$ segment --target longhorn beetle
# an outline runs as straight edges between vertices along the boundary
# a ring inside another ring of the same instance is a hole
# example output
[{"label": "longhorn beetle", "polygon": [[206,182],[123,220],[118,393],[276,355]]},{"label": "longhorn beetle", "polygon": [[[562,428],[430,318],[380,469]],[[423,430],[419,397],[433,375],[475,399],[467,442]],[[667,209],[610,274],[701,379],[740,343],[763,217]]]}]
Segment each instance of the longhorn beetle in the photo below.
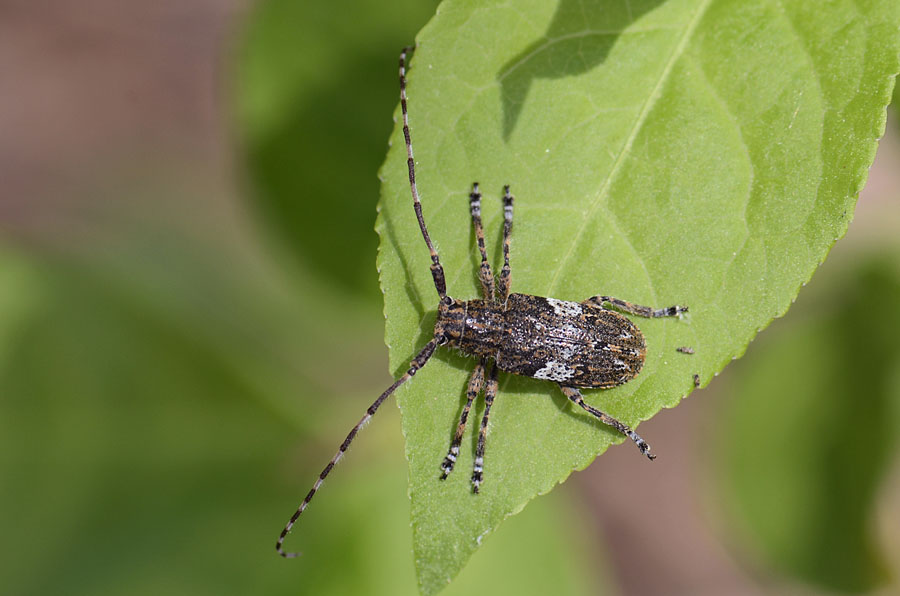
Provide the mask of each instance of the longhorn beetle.
[{"label": "longhorn beetle", "polygon": [[349,433],[282,531],[276,543],[277,552],[286,559],[300,555],[282,550],[285,538],[363,426],[368,422],[387,397],[417,373],[429,360],[438,346],[450,346],[479,360],[467,385],[466,402],[448,452],[441,465],[440,479],[444,479],[453,471],[472,403],[484,391],[485,407],[480,426],[471,480],[474,493],[478,493],[483,480],[483,460],[489,415],[498,387],[498,370],[555,382],[569,400],[630,439],[649,460],[656,459],[644,439],[624,423],[585,403],[578,388],[611,388],[627,382],[638,374],[644,364],[646,348],[644,338],[638,327],[623,315],[607,308],[606,304],[630,314],[645,317],[671,317],[687,311],[686,305],[655,309],[607,296],[594,296],[579,303],[510,292],[510,245],[514,198],[508,185],[504,187],[503,265],[496,284],[487,256],[481,218],[481,196],[478,183],[473,184],[470,199],[470,211],[481,259],[479,277],[483,298],[464,301],[447,296],[444,270],[427,230],[415,178],[415,166],[407,112],[406,78],[407,56],[414,48],[406,47],[401,52],[399,62],[400,99],[410,187],[415,214],[432,262],[430,268],[439,301],[433,337],[411,361],[409,369],[379,396]]}]

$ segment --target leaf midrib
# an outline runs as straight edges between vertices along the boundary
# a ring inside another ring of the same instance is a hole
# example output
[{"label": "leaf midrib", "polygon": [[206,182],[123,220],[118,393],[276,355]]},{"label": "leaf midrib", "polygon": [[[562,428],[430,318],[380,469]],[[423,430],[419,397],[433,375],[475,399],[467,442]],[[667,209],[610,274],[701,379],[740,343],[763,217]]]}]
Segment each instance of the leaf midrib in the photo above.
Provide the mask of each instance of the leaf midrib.
[{"label": "leaf midrib", "polygon": [[[641,131],[648,116],[660,95],[659,91],[667,80],[676,62],[683,54],[699,22],[711,3],[711,0],[702,0],[669,58],[653,89],[649,94],[614,164],[585,213],[580,226],[554,273],[547,290],[547,295],[551,296],[557,288],[561,273],[567,267],[589,224],[593,219],[598,208],[607,199],[611,185],[616,178],[636,138]],[[609,221],[614,224],[616,232],[620,235],[635,256],[636,261],[641,265],[650,284],[650,298],[656,300],[656,295],[652,278],[647,270],[643,257],[635,250],[628,236],[620,231],[620,227],[614,213],[609,212]]]}]

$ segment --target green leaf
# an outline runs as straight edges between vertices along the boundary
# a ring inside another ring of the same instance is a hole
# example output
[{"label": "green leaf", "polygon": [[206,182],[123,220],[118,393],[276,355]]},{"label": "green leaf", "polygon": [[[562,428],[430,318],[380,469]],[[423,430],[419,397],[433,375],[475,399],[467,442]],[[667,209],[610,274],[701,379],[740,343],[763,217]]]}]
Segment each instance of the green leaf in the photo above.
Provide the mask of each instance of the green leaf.
[{"label": "green leaf", "polygon": [[736,369],[734,400],[729,403],[719,428],[723,446],[721,459],[723,502],[731,504],[727,519],[737,523],[752,546],[772,567],[831,591],[862,593],[873,589],[891,577],[874,530],[891,526],[876,521],[876,495],[892,464],[900,438],[900,350],[895,337],[900,325],[900,258],[872,257],[856,270],[830,281],[824,293],[817,286],[814,301],[805,303],[795,317],[778,325]]},{"label": "green leaf", "polygon": [[[448,291],[460,299],[477,298],[476,253],[467,206],[470,183],[480,181],[485,196],[482,209],[495,267],[498,255],[502,184],[510,183],[517,198],[512,248],[512,291],[574,301],[601,293],[656,307],[687,303],[692,311],[681,320],[639,320],[648,344],[647,364],[636,379],[612,390],[587,392],[586,401],[633,425],[680,401],[692,388],[693,373],[705,382],[745,350],[753,335],[783,313],[847,226],[885,123],[885,111],[898,65],[900,9],[893,0],[820,4],[749,1],[583,2],[479,2],[458,0],[443,3],[436,17],[418,36],[409,79],[410,119],[424,213],[447,273]],[[567,403],[556,387],[544,382],[504,374],[491,417],[482,495],[472,495],[469,484],[474,438],[470,427],[456,470],[446,482],[438,482],[439,466],[458,420],[471,359],[440,349],[429,365],[397,392],[407,444],[416,564],[422,591],[429,595],[444,586],[499,523],[622,439]],[[431,335],[437,301],[428,268],[429,259],[410,206],[403,140],[397,128],[382,173],[379,267],[392,369],[399,372]],[[693,357],[674,352],[682,344],[695,348]],[[665,446],[656,445],[659,460],[654,465],[665,465]],[[635,452],[635,465],[650,465]]]}]

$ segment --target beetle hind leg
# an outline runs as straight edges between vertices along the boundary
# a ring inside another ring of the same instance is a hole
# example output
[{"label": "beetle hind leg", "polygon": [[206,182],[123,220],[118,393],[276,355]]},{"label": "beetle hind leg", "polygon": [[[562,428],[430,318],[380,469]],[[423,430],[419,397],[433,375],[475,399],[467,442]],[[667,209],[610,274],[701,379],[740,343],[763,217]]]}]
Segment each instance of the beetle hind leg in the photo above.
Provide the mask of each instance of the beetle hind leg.
[{"label": "beetle hind leg", "polygon": [[650,452],[650,446],[642,437],[625,424],[584,402],[583,397],[578,389],[570,387],[561,386],[562,392],[573,402],[597,418],[602,422],[610,426],[633,441],[643,455],[652,461],[657,457]]}]

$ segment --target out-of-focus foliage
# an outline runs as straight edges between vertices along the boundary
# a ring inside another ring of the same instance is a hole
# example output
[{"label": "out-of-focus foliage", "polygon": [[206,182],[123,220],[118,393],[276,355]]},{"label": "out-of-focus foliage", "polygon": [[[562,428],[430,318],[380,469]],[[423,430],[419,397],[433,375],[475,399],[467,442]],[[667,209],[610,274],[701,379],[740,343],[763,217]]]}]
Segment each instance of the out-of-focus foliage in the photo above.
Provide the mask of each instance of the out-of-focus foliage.
[{"label": "out-of-focus foliage", "polygon": [[897,85],[895,80],[894,92],[891,105],[896,115],[899,111],[898,106],[900,106],[900,86]]},{"label": "out-of-focus foliage", "polygon": [[391,114],[397,102],[396,56],[432,14],[436,0],[356,1],[339,9],[330,3],[269,0],[259,4],[248,26],[245,41],[238,53],[237,113],[247,158],[255,205],[279,238],[303,264],[344,291],[376,299],[377,278],[372,264],[377,245],[372,218],[378,197],[377,167],[381,164],[392,125]]},{"label": "out-of-focus foliage", "polygon": [[877,491],[896,457],[900,423],[900,343],[896,340],[900,324],[900,258],[873,257],[827,281],[824,288],[815,288],[793,316],[779,324],[759,342],[731,378],[734,396],[720,430],[724,454],[720,462],[728,512],[749,538],[759,556],[780,571],[836,592],[866,592],[890,579],[883,554],[878,547],[874,519]]}]

